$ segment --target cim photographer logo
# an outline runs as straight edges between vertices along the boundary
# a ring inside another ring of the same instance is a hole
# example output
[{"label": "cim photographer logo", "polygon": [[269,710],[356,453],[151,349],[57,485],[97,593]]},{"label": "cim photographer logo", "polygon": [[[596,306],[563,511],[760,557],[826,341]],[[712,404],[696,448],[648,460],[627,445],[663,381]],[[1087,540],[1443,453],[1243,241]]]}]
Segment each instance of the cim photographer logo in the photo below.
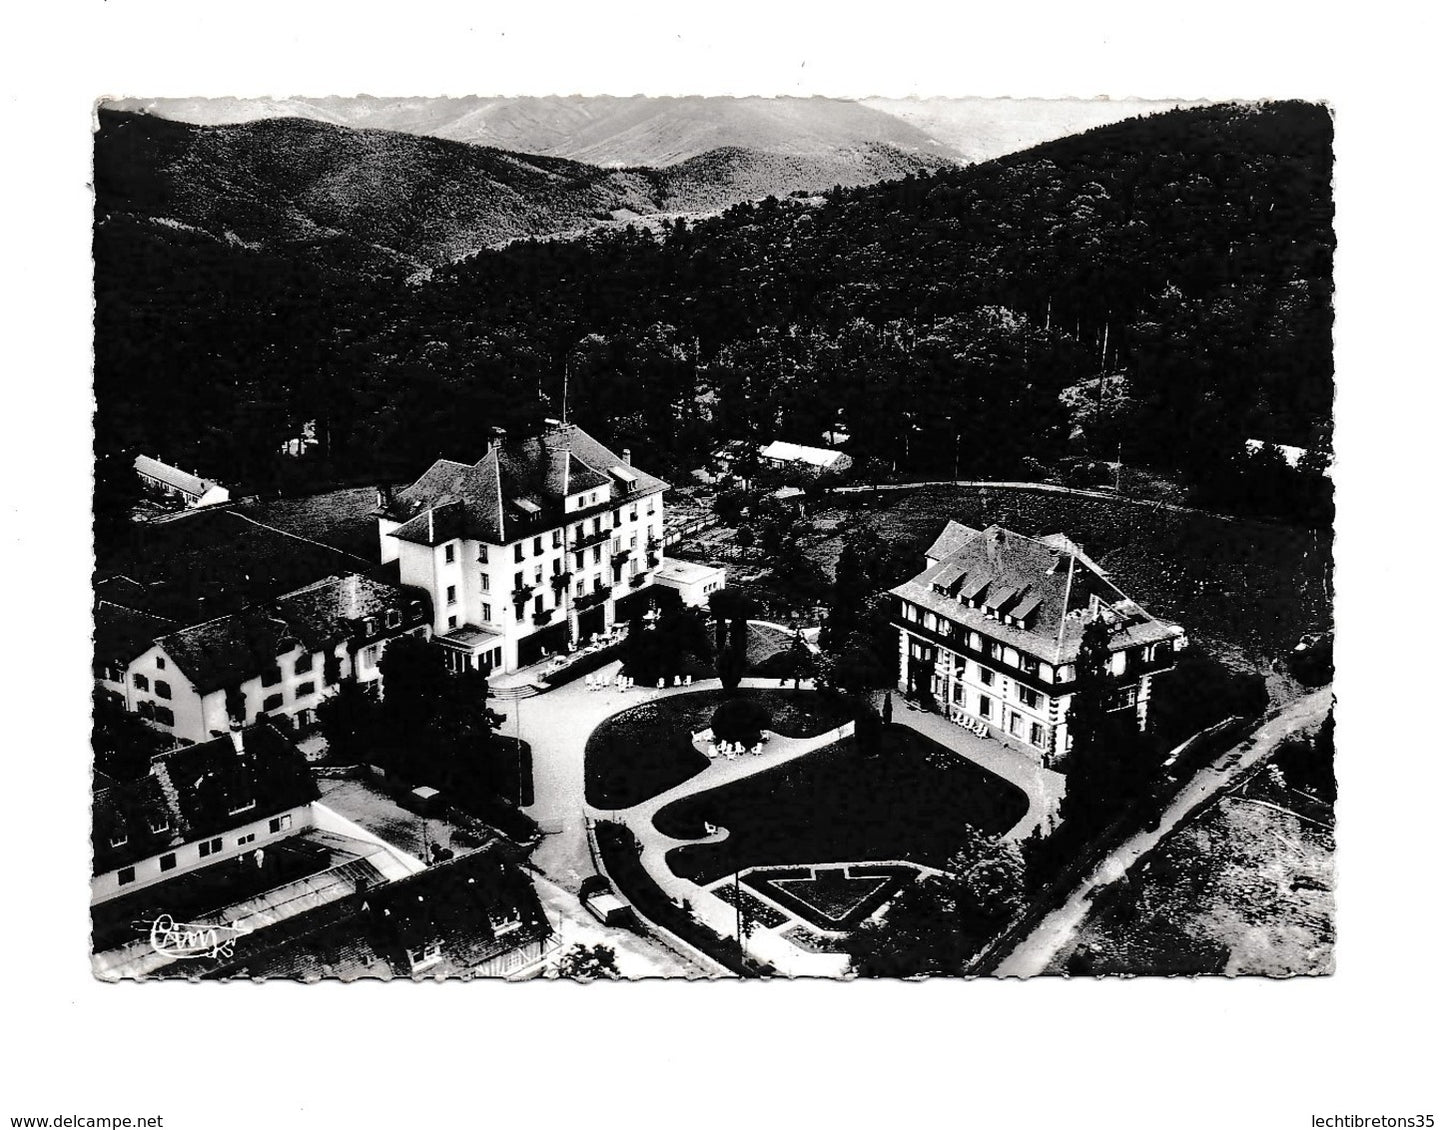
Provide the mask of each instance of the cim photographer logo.
[{"label": "cim photographer logo", "polygon": [[153,923],[150,930],[150,941],[155,952],[173,958],[228,957],[233,956],[235,940],[251,932],[249,928],[241,925],[222,925],[177,923],[170,914],[162,914]]}]

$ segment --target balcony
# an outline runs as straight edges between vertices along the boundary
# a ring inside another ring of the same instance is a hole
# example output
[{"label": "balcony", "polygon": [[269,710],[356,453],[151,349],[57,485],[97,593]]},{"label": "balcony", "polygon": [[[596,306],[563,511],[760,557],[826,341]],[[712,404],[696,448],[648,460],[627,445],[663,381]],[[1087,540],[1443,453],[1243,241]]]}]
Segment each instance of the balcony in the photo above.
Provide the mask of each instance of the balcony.
[{"label": "balcony", "polygon": [[613,531],[608,526],[589,533],[585,533],[579,537],[575,538],[570,548],[574,551],[584,549],[609,540]]},{"label": "balcony", "polygon": [[555,610],[551,609],[546,609],[532,615],[532,621],[534,625],[541,626],[548,624],[553,618]]},{"label": "balcony", "polygon": [[649,574],[646,572],[640,572],[630,578],[629,584],[634,590],[643,586],[647,581]]},{"label": "balcony", "polygon": [[525,585],[513,590],[510,595],[514,606],[519,607],[523,605],[531,598],[535,591],[535,585]]},{"label": "balcony", "polygon": [[631,548],[624,547],[614,551],[612,559],[614,569],[627,561],[631,556],[632,552]]}]

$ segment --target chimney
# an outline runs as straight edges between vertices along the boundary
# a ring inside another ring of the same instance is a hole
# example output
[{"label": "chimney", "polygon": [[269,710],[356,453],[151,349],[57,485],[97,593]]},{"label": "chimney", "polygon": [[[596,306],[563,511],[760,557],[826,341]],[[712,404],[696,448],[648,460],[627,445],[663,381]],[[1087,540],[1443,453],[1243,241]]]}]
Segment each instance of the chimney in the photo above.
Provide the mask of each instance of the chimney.
[{"label": "chimney", "polygon": [[347,576],[344,588],[345,606],[345,619],[354,619],[358,616],[359,596],[359,577],[353,573]]},{"label": "chimney", "polygon": [[489,431],[486,448],[484,454],[489,454],[494,450],[499,449],[505,441],[506,433],[506,429],[498,426],[493,426]]},{"label": "chimney", "polygon": [[543,450],[550,454],[566,451],[570,449],[570,429],[559,421],[549,418],[544,421],[544,431],[541,438]]},{"label": "chimney", "polygon": [[622,455],[623,463],[628,466],[631,466],[632,462],[632,454],[630,448],[624,448],[622,451]]}]

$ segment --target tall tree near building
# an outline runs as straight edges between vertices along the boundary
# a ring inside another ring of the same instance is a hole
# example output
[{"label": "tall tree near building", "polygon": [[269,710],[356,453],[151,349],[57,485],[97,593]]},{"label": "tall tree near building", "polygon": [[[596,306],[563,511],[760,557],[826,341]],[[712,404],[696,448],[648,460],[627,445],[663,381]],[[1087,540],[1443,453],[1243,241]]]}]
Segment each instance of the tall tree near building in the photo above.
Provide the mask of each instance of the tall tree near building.
[{"label": "tall tree near building", "polygon": [[736,693],[746,672],[747,666],[747,647],[748,621],[742,617],[736,617],[731,621],[730,637],[726,646],[718,655],[717,665],[720,679],[724,688],[729,694]]},{"label": "tall tree near building", "polygon": [[327,696],[317,707],[317,716],[327,742],[329,758],[334,762],[349,765],[366,763],[376,753],[381,704],[371,691],[353,679],[340,684],[335,692]]},{"label": "tall tree near building", "polygon": [[1067,789],[1059,810],[1065,839],[1077,843],[1095,834],[1148,795],[1151,780],[1160,758],[1146,737],[1138,732],[1132,711],[1109,711],[1115,681],[1110,671],[1109,628],[1101,616],[1086,624],[1076,666],[1076,687],[1071,697],[1068,720],[1071,743],[1067,767]]}]

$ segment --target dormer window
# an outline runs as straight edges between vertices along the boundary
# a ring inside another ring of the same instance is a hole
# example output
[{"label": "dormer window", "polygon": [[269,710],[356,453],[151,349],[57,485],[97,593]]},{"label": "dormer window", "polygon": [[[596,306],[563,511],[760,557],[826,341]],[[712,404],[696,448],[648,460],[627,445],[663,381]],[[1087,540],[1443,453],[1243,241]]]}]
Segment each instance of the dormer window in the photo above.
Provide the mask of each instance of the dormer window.
[{"label": "dormer window", "polygon": [[399,628],[402,622],[402,616],[399,610],[395,609],[389,609],[385,615],[386,626],[390,629]]},{"label": "dormer window", "polygon": [[228,815],[237,815],[256,808],[256,799],[252,797],[239,804],[228,809]]},{"label": "dormer window", "polygon": [[128,834],[123,828],[112,833],[109,840],[111,848],[118,848],[124,846],[128,843]]},{"label": "dormer window", "polygon": [[410,616],[415,619],[421,619],[424,615],[423,604],[419,601],[410,601],[408,607]]},{"label": "dormer window", "polygon": [[440,943],[431,943],[422,947],[408,948],[407,955],[413,971],[419,971],[440,962],[442,955]]},{"label": "dormer window", "polygon": [[374,617],[365,617],[362,622],[362,632],[364,637],[370,637],[376,634],[377,623]]}]

